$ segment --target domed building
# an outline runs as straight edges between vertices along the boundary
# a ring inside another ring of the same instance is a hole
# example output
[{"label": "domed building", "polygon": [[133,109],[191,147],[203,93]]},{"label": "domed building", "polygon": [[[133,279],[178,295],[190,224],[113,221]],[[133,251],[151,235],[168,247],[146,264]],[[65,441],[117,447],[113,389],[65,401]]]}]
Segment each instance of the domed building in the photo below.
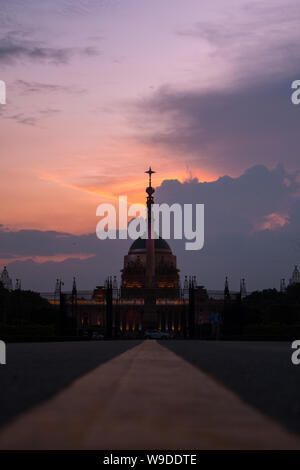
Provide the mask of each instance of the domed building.
[{"label": "domed building", "polygon": [[129,250],[128,254],[124,256],[124,263],[122,271],[121,294],[121,298],[141,298],[145,299],[145,305],[154,304],[156,299],[167,298],[179,298],[180,294],[179,272],[177,265],[176,257],[173,253],[168,243],[162,238],[156,235],[153,230],[152,209],[152,205],[154,201],[153,195],[155,191],[151,184],[151,177],[154,172],[150,167],[147,172],[149,175],[149,184],[146,189],[147,197],[147,233],[133,242]]},{"label": "domed building", "polygon": [[[211,311],[212,306],[208,304],[208,298],[206,290],[202,286],[198,286],[193,276],[189,280],[185,279],[183,289],[180,288],[179,271],[177,264],[177,259],[166,240],[153,234],[152,207],[154,200],[153,195],[155,191],[151,184],[151,176],[153,172],[150,167],[148,171],[149,177],[149,184],[146,189],[147,197],[147,231],[144,236],[137,239],[133,242],[124,257],[123,266],[121,270],[121,283],[118,289],[116,276],[108,278],[104,286],[98,286],[93,290],[92,298],[88,300],[77,295],[76,283],[74,279],[72,292],[66,302],[69,315],[76,321],[77,331],[97,329],[105,333],[107,337],[140,336],[148,329],[158,329],[169,333],[173,336],[193,337],[196,323]],[[61,301],[57,302],[61,308]]]},{"label": "domed building", "polygon": [[[127,289],[136,288],[145,288],[147,279],[147,254],[146,239],[139,238],[132,243],[127,255],[124,256],[124,266],[122,270],[122,281],[121,285],[123,292]],[[152,288],[179,289],[179,269],[177,269],[177,260],[168,243],[160,237],[154,240],[154,255],[155,263],[154,276]]]}]

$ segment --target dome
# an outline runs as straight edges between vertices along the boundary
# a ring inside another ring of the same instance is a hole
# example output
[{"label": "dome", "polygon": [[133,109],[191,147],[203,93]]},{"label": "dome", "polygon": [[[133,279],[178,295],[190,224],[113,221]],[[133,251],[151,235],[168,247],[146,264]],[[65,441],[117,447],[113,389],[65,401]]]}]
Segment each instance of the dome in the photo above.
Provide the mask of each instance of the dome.
[{"label": "dome", "polygon": [[[146,251],[146,239],[143,239],[140,237],[134,241],[131,246],[129,250],[129,252],[136,251],[136,250],[141,251]],[[160,250],[168,251],[168,252],[172,253],[172,251],[170,247],[166,241],[160,237],[156,239],[155,240],[155,251]]]}]

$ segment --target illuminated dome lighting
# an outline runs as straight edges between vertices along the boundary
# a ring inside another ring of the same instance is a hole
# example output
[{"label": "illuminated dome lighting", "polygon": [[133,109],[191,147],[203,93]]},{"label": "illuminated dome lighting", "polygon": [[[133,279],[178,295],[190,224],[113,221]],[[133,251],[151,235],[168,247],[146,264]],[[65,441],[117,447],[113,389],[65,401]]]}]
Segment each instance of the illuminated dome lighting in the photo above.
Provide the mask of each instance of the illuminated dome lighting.
[{"label": "illuminated dome lighting", "polygon": [[[129,254],[135,251],[141,251],[146,252],[146,240],[140,237],[134,241],[131,246],[129,250]],[[162,250],[167,251],[172,254],[172,251],[169,245],[163,238],[160,237],[155,239],[154,245],[155,247],[155,251],[159,251]]]}]

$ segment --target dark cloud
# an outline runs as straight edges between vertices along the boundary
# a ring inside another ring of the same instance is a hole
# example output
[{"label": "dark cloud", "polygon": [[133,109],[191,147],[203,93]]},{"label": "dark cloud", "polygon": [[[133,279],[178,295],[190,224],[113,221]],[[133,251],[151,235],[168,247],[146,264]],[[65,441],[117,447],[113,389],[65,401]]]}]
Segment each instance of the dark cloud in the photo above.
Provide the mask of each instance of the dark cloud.
[{"label": "dark cloud", "polygon": [[69,60],[72,53],[72,49],[47,47],[38,42],[26,40],[20,38],[11,33],[9,33],[0,39],[0,63],[5,64],[9,64],[13,63],[18,59],[28,59],[36,61],[45,61],[57,64],[66,64]]},{"label": "dark cloud", "polygon": [[[42,291],[53,291],[57,277],[62,277],[65,283],[66,288],[71,288],[72,276],[76,276],[80,289],[92,289],[97,285],[102,284],[108,275],[119,274],[123,257],[130,245],[130,240],[111,240],[101,241],[97,239],[96,234],[76,235],[51,231],[25,230],[17,231],[8,231],[0,226],[0,259],[4,259],[14,280],[18,278],[22,279],[22,287]],[[68,259],[58,262],[51,258],[61,254],[68,255]],[[49,261],[39,262],[33,261],[37,257],[49,257]],[[87,259],[79,259],[79,255],[92,255]],[[29,257],[33,259],[21,260]]]},{"label": "dark cloud", "polygon": [[98,248],[96,236],[90,235],[84,235],[78,236],[66,233],[53,231],[26,230],[22,230],[14,232],[9,231],[2,226],[0,229],[0,237],[1,257],[8,253],[13,253],[20,256],[38,256],[52,256],[58,253],[70,254],[83,253],[93,253]]},{"label": "dark cloud", "polygon": [[[156,192],[156,200],[170,204],[175,202],[186,203],[205,203],[205,229],[207,236],[211,238],[218,234],[229,236],[243,235],[248,236],[261,229],[270,214],[280,214],[289,217],[298,198],[294,196],[300,191],[300,185],[298,181],[298,173],[288,173],[281,165],[272,170],[268,170],[265,166],[260,165],[251,168],[235,179],[225,175],[216,181],[201,183],[196,179],[181,183],[176,180],[165,180]],[[294,221],[293,224],[287,223],[285,229],[287,231],[292,230],[296,227]]]},{"label": "dark cloud", "polygon": [[184,242],[174,240],[172,243],[181,261],[180,266],[183,272],[196,274],[200,282],[211,288],[222,288],[225,276],[229,276],[232,288],[238,288],[240,278],[245,277],[251,290],[258,288],[278,287],[280,278],[290,276],[293,265],[300,261],[300,232],[299,215],[300,203],[299,172],[287,173],[281,165],[270,171],[265,166],[256,166],[249,169],[238,178],[224,176],[213,182],[203,183],[193,180],[182,183],[176,181],[166,181],[156,190],[156,199],[171,204],[175,202],[186,203],[205,203],[205,243],[202,251],[184,251]]},{"label": "dark cloud", "polygon": [[[300,106],[296,107],[291,104],[291,83],[300,76],[299,62],[300,58],[299,44],[300,36],[300,9],[297,1],[289,0],[285,2],[273,2],[271,6],[263,2],[250,2],[234,8],[234,14],[230,8],[223,10],[208,20],[204,18],[193,25],[178,28],[176,34],[184,41],[190,41],[193,51],[198,49],[199,64],[220,71],[217,82],[216,74],[206,90],[204,86],[175,88],[167,84],[144,100],[140,100],[133,116],[133,123],[138,130],[138,137],[142,142],[163,148],[180,159],[184,158],[190,165],[211,170],[214,163],[217,171],[241,171],[251,165],[259,163],[271,165],[281,162],[292,168],[298,168],[298,139],[300,120]],[[202,69],[197,70],[195,61],[195,69],[202,83]],[[204,81],[207,74],[204,69]]]},{"label": "dark cloud", "polygon": [[67,64],[73,55],[77,54],[88,57],[98,55],[99,51],[95,47],[73,48],[49,47],[44,42],[29,39],[22,34],[12,31],[1,37],[0,40],[0,64],[12,64],[21,59],[25,59],[40,62],[48,62],[56,65]]},{"label": "dark cloud", "polygon": [[[14,82],[12,86],[18,93],[23,95],[40,94],[46,95],[57,94],[71,94],[80,95],[87,92],[85,89],[71,85],[66,86],[62,85],[31,81],[27,81],[19,79]],[[5,119],[13,120],[19,124],[23,124],[33,126],[37,125],[41,118],[50,117],[56,115],[62,111],[58,108],[48,107],[42,108],[38,110],[30,112],[30,115],[19,111],[18,106],[15,106],[14,112],[11,112],[11,105],[9,108],[3,107],[0,108],[0,113],[3,117]]]},{"label": "dark cloud", "polygon": [[242,87],[230,90],[212,91],[199,90],[187,91],[177,91],[167,86],[161,88],[149,98],[142,100],[137,104],[135,118],[139,128],[138,138],[147,144],[156,145],[167,149],[180,159],[184,158],[198,166],[211,167],[212,160],[218,169],[239,170],[260,162],[271,165],[281,162],[297,169],[299,160],[299,141],[300,107],[291,104],[291,83],[294,77],[279,83],[274,81],[249,87]]}]

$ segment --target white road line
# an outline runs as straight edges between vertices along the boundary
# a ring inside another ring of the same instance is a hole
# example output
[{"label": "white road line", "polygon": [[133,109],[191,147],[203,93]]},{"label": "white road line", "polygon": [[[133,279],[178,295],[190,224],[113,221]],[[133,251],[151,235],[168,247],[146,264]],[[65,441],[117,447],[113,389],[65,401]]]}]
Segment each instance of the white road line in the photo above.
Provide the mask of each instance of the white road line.
[{"label": "white road line", "polygon": [[300,439],[287,431],[278,424],[243,402],[239,397],[186,361],[155,341],[146,341],[84,375],[49,400],[35,407],[13,421],[0,431],[0,449],[178,449],[300,449]]}]

